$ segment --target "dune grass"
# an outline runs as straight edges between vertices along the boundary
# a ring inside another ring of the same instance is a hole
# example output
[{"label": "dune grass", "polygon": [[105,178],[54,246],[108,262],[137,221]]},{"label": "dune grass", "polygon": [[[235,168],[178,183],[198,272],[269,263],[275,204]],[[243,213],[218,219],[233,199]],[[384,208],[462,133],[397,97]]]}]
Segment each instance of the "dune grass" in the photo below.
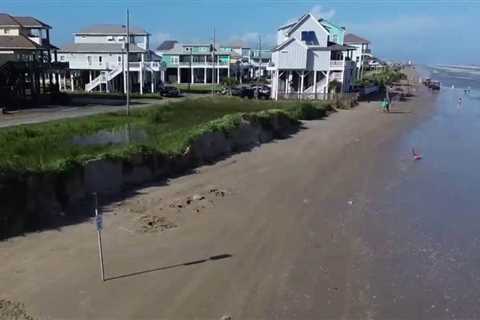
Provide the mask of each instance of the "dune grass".
[{"label": "dune grass", "polygon": [[[209,130],[214,126],[224,126],[235,125],[241,113],[256,113],[277,108],[289,114],[292,119],[303,119],[318,118],[325,113],[325,103],[312,104],[303,102],[282,102],[247,100],[225,97],[216,97],[182,101],[133,111],[129,118],[123,113],[109,113],[74,119],[68,119],[37,124],[0,129],[0,171],[17,172],[37,172],[67,170],[69,166],[77,164],[89,159],[105,157],[119,157],[138,152],[161,152],[167,154],[182,153],[191,140],[201,130]],[[136,132],[140,132],[143,138],[139,140],[133,138],[119,143],[79,144],[74,141],[100,133],[115,133],[122,137],[132,135]]]}]

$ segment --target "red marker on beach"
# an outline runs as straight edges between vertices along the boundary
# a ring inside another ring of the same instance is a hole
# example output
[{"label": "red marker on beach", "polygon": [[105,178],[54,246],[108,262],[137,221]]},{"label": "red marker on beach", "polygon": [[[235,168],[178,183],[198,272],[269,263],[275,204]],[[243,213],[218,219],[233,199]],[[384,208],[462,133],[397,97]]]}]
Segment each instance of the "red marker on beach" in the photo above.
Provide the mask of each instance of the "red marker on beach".
[{"label": "red marker on beach", "polygon": [[412,153],[414,160],[421,160],[422,158],[423,157],[419,154],[417,154],[415,148],[412,148]]}]

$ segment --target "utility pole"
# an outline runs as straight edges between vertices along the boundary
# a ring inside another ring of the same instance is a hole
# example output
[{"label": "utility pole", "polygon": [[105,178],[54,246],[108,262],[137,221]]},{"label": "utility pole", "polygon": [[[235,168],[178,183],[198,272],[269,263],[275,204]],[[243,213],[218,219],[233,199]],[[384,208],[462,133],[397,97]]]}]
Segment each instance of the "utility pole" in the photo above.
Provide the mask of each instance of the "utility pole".
[{"label": "utility pole", "polygon": [[256,94],[256,99],[259,99],[259,92],[260,78],[262,62],[262,50],[261,35],[259,35],[259,49],[258,53],[259,57],[259,63],[258,65],[259,67],[257,79]]},{"label": "utility pole", "polygon": [[213,37],[212,56],[212,96],[214,96],[215,92],[215,71],[215,57],[216,35],[216,31],[214,26],[213,31]]},{"label": "utility pole", "polygon": [[125,84],[126,88],[126,102],[127,116],[129,116],[130,112],[130,78],[129,74],[130,70],[129,65],[129,54],[130,50],[129,46],[130,44],[129,23],[129,9],[127,9],[126,16],[127,21],[126,30],[126,82]]}]

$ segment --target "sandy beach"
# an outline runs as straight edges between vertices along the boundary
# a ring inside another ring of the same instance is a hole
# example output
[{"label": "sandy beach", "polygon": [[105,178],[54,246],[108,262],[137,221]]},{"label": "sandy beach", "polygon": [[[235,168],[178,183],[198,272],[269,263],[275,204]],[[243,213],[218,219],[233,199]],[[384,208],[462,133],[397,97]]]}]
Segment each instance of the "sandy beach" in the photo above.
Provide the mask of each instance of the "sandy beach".
[{"label": "sandy beach", "polygon": [[[417,163],[411,160],[409,148],[399,149],[401,138],[434,114],[436,97],[422,85],[411,88],[414,96],[403,101],[394,101],[391,113],[379,112],[379,102],[363,102],[353,110],[342,110],[323,120],[304,122],[304,129],[288,139],[274,141],[244,153],[233,155],[223,160],[162,184],[147,186],[102,209],[105,215],[103,238],[107,282],[100,281],[95,225],[90,222],[14,238],[0,243],[0,298],[24,303],[27,311],[40,319],[220,319],[225,315],[237,319],[387,319],[389,314],[401,318],[429,318],[432,302],[416,286],[416,276],[392,272],[401,261],[388,252],[402,252],[392,243],[401,243],[408,227],[402,228],[402,219],[398,216],[379,214],[377,195],[395,189],[405,171],[413,170]],[[403,298],[390,293],[393,281],[397,284]],[[394,225],[400,226],[394,236],[389,233]]]}]

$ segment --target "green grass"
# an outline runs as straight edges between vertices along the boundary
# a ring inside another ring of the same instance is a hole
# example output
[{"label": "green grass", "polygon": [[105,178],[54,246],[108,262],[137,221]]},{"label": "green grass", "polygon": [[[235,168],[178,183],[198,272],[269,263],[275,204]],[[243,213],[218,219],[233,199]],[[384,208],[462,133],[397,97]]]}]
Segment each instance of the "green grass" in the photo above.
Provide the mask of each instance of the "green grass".
[{"label": "green grass", "polygon": [[[293,119],[306,119],[321,118],[325,113],[327,104],[323,103],[312,104],[303,102],[282,102],[249,100],[227,97],[206,98],[182,101],[133,111],[129,118],[123,113],[109,113],[74,119],[68,119],[37,124],[0,129],[0,172],[29,172],[62,171],[89,159],[107,157],[115,157],[122,158],[134,153],[143,152],[160,152],[166,154],[182,153],[192,140],[202,132],[217,129],[226,130],[238,124],[243,113],[257,113],[268,110],[279,109],[286,113]],[[146,135],[145,139],[124,144],[81,145],[72,143],[72,139],[92,135],[105,130],[125,133],[139,131]]]}]

